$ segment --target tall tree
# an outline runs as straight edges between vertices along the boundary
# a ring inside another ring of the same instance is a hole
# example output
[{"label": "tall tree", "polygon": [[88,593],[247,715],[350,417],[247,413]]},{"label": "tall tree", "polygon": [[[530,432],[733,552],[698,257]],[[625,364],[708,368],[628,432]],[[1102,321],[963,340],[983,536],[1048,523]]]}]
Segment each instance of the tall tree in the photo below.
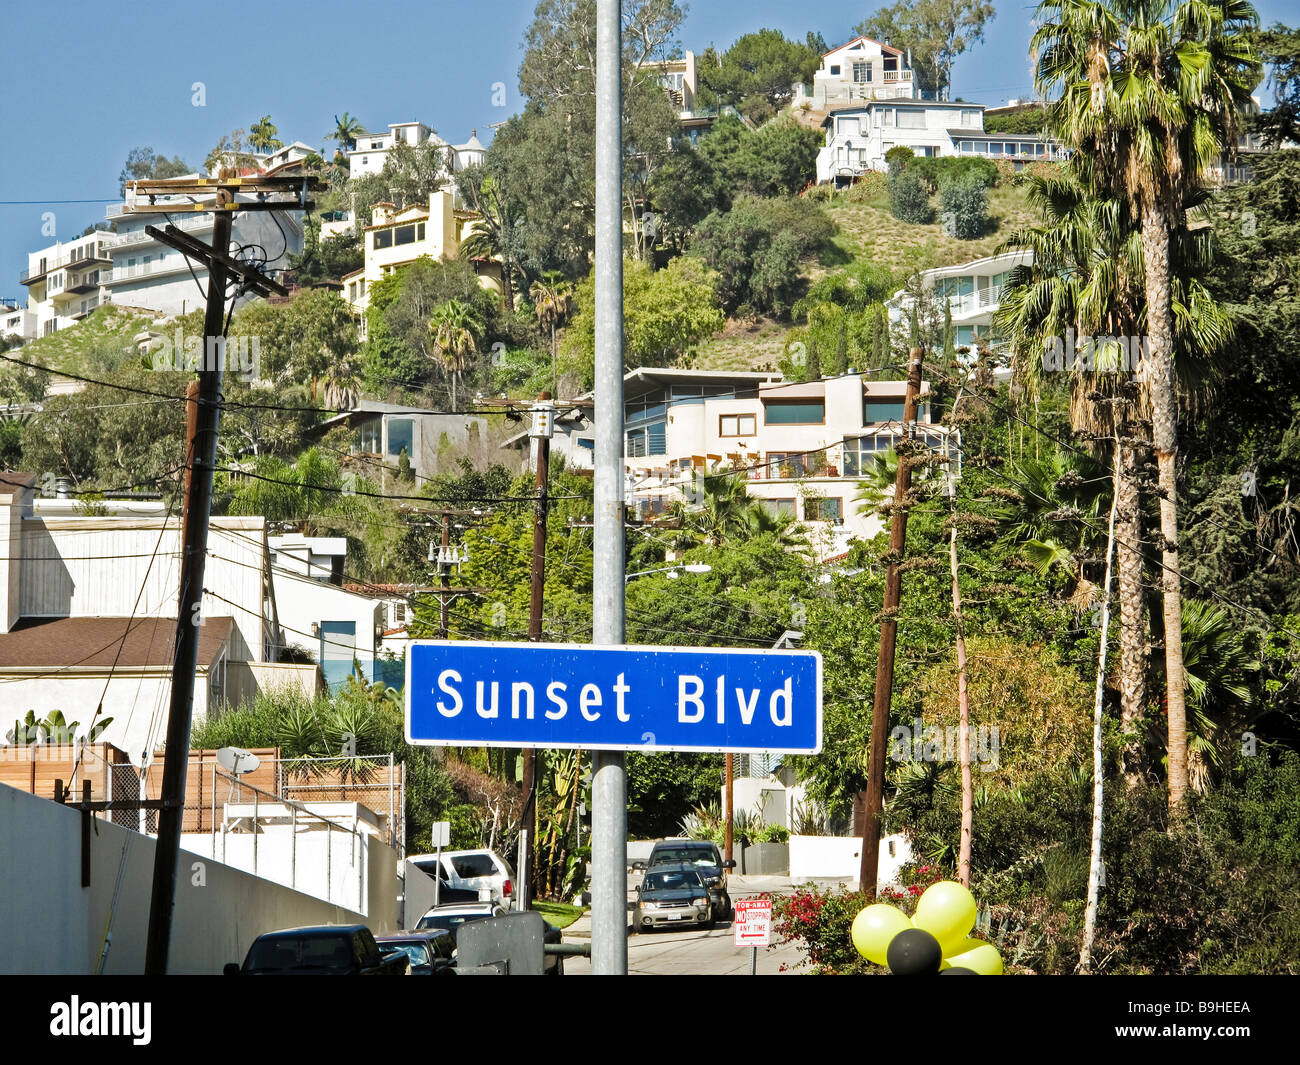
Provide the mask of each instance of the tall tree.
[{"label": "tall tree", "polygon": [[278,130],[271,120],[270,115],[265,115],[256,123],[252,126],[249,132],[249,144],[256,150],[264,153],[268,153],[283,147],[283,142],[277,136]]},{"label": "tall tree", "polygon": [[364,132],[364,128],[356,118],[345,111],[342,116],[335,116],[335,129],[326,135],[326,139],[332,139],[336,141],[341,151],[352,151],[355,147],[357,138]]},{"label": "tall tree", "polygon": [[130,181],[179,177],[190,173],[190,168],[178,155],[170,159],[163,155],[156,155],[150,146],[133,148],[128,155],[119,177],[120,187],[119,194],[124,196],[126,184]]},{"label": "tall tree", "polygon": [[454,298],[444,303],[434,311],[429,321],[429,329],[436,349],[440,355],[441,363],[451,382],[451,409],[456,409],[456,383],[466,368],[470,358],[476,352],[478,340],[485,328],[470,305]]},{"label": "tall tree", "polygon": [[756,122],[765,121],[790,103],[794,85],[809,81],[819,66],[827,45],[819,36],[810,32],[805,42],[788,39],[780,30],[766,28],[740,36],[721,56],[711,47],[699,55],[697,70],[702,102],[712,105],[732,105]]},{"label": "tall tree", "polygon": [[891,7],[883,8],[856,26],[852,32],[888,42],[894,47],[910,51],[913,70],[921,89],[934,92],[940,100],[950,95],[953,62],[972,45],[983,41],[985,24],[995,16],[994,5],[988,0],[900,0]]},{"label": "tall tree", "polygon": [[1285,142],[1300,143],[1300,31],[1276,23],[1267,30],[1259,31],[1254,40],[1257,52],[1268,69],[1269,83],[1274,93],[1274,107],[1254,119],[1253,126],[1264,135],[1265,144],[1271,147],[1279,147]]},{"label": "tall tree", "polygon": [[1238,119],[1262,73],[1247,34],[1258,23],[1254,8],[1243,0],[1045,0],[1037,9],[1042,22],[1030,42],[1038,59],[1035,84],[1046,97],[1060,93],[1051,107],[1054,128],[1078,153],[1091,183],[1126,200],[1141,223],[1146,301],[1145,323],[1151,351],[1144,360],[1159,475],[1170,807],[1177,815],[1183,812],[1188,784],[1185,684],[1182,650],[1181,595],[1177,509],[1177,429],[1170,264],[1170,232],[1185,225],[1185,204],[1212,162],[1234,142]]}]

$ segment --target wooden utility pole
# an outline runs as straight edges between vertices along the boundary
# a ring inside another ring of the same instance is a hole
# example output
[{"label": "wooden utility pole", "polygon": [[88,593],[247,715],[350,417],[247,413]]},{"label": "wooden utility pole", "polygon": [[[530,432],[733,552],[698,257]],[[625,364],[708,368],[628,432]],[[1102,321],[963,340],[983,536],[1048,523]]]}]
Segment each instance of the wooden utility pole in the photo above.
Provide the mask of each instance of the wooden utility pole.
[{"label": "wooden utility pole", "polygon": [[894,494],[890,509],[890,541],[885,591],[881,615],[881,634],[875,685],[870,743],[870,764],[867,788],[862,803],[860,888],[871,899],[876,898],[887,739],[897,632],[897,616],[901,595],[901,564],[905,547],[908,501],[911,485],[911,442],[914,438],[921,373],[921,349],[913,347],[910,354],[902,433],[897,451],[898,459]]},{"label": "wooden utility pole", "polygon": [[[550,439],[553,432],[553,411],[550,391],[540,394],[529,433],[536,443],[536,494],[530,579],[529,641],[541,642],[543,630],[543,620]],[[536,752],[534,748],[523,748],[523,806],[521,824],[527,830],[530,850],[528,865],[529,873],[520,887],[523,909],[527,906],[536,869]]]},{"label": "wooden utility pole", "polygon": [[[213,243],[208,247],[169,224],[164,231],[147,225],[146,232],[208,268],[204,332],[204,347],[197,388],[188,392],[185,495],[182,519],[182,556],[166,744],[145,959],[146,975],[165,975],[168,963],[190,736],[206,554],[221,399],[220,392],[224,359],[226,292],[228,282],[235,278],[246,292],[288,294],[285,289],[250,266],[229,257],[233,214],[245,210],[301,210],[310,208],[305,192],[320,185],[315,178],[238,179],[224,176],[216,179],[181,179],[134,183],[127,213],[214,213]],[[237,202],[236,193],[256,193],[254,202]],[[174,196],[190,196],[195,202],[177,203]],[[293,200],[271,199],[286,192],[295,196]]]}]

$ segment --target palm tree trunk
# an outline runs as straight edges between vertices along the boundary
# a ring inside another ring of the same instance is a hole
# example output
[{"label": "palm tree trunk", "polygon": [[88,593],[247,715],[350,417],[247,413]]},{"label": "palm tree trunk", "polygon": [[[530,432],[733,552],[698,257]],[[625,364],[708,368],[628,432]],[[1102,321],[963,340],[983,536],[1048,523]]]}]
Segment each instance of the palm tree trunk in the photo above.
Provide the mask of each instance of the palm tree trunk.
[{"label": "palm tree trunk", "polygon": [[1167,213],[1160,205],[1148,204],[1142,210],[1142,230],[1150,353],[1146,369],[1152,409],[1153,443],[1157,459],[1160,494],[1160,519],[1162,539],[1162,592],[1164,627],[1168,732],[1168,782],[1170,811],[1178,816],[1184,808],[1188,783],[1185,683],[1182,648],[1180,567],[1178,558],[1177,487],[1176,475],[1177,437],[1169,273],[1169,230]]},{"label": "palm tree trunk", "polygon": [[1128,788],[1140,782],[1142,770],[1142,745],[1138,735],[1146,705],[1146,649],[1144,624],[1143,563],[1140,547],[1142,527],[1136,479],[1136,450],[1133,446],[1120,445],[1116,489],[1119,499],[1117,557],[1119,595],[1121,731],[1124,738],[1120,758],[1120,769]]},{"label": "palm tree trunk", "polygon": [[1102,592],[1101,636],[1094,703],[1093,765],[1094,791],[1088,889],[1083,940],[1078,972],[1087,975],[1091,970],[1102,870],[1102,838],[1104,802],[1103,725],[1104,694],[1110,613],[1109,603],[1117,512],[1119,507],[1121,472],[1121,460],[1117,441],[1114,461],[1112,506],[1110,513],[1105,574]]}]

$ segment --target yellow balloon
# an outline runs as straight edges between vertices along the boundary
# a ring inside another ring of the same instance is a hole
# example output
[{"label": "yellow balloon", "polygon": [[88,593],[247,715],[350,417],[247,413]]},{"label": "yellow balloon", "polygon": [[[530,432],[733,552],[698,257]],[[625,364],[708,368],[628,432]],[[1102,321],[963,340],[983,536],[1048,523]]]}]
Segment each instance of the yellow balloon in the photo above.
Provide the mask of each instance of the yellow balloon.
[{"label": "yellow balloon", "polygon": [[851,939],[858,952],[869,961],[882,965],[886,964],[888,946],[897,933],[912,927],[911,921],[902,911],[888,904],[874,904],[864,908],[854,919],[851,929]]},{"label": "yellow balloon", "polygon": [[938,940],[945,956],[950,956],[952,949],[968,936],[974,926],[977,914],[977,903],[969,890],[957,882],[941,881],[930,886],[919,899],[915,915],[912,920],[913,925],[930,933]]},{"label": "yellow balloon", "polygon": [[946,960],[954,967],[965,967],[981,975],[1001,975],[1004,970],[1003,961],[998,951],[992,945],[969,937],[958,945],[955,952],[947,956]]}]

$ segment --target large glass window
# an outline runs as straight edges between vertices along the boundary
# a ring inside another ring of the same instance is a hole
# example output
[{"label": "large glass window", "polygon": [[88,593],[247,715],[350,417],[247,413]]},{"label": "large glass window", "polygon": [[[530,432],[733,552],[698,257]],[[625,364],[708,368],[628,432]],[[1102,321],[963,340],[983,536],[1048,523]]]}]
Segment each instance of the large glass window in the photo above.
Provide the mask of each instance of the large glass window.
[{"label": "large glass window", "polygon": [[864,403],[864,424],[874,424],[888,422],[902,422],[904,414],[904,402],[900,400],[877,400],[867,399]]},{"label": "large glass window", "polygon": [[376,250],[387,248],[393,246],[393,231],[389,229],[375,231],[373,235],[373,246]]},{"label": "large glass window", "polygon": [[792,518],[796,516],[796,502],[794,498],[779,498],[775,499],[759,499],[758,502],[771,514],[775,516],[788,516]]},{"label": "large glass window", "polygon": [[388,455],[397,458],[404,449],[409,459],[413,459],[413,426],[414,422],[412,418],[389,418],[388,423]]},{"label": "large glass window", "polygon": [[409,225],[398,226],[394,231],[394,241],[396,245],[402,245],[415,242],[416,238],[415,224],[407,224]]},{"label": "large glass window", "polygon": [[764,410],[765,424],[822,424],[825,420],[825,400],[796,400],[794,401],[764,401]]}]

